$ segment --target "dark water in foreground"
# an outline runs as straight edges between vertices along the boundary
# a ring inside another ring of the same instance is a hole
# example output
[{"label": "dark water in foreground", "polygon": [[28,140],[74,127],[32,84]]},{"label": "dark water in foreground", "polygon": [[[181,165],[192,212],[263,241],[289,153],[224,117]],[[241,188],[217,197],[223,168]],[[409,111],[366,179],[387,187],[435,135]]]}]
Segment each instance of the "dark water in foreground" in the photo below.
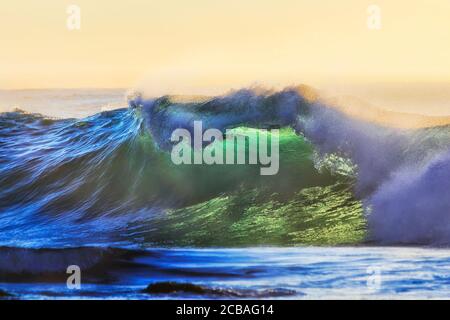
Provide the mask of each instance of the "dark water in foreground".
[{"label": "dark water in foreground", "polygon": [[[146,251],[136,251],[88,248],[41,251],[26,250],[20,253],[12,251],[8,255],[19,265],[30,265],[30,270],[21,270],[20,276],[14,277],[10,274],[6,283],[4,276],[0,288],[17,298],[24,299],[175,299],[185,298],[202,299],[401,299],[426,299],[433,298],[448,299],[450,295],[450,249],[355,247],[325,248],[310,247],[306,248],[254,248],[232,249],[154,249]],[[69,261],[78,263],[82,269],[81,290],[71,290],[66,287],[65,267]],[[3,275],[8,267],[15,268],[3,260],[1,264]],[[144,292],[148,284],[160,284],[152,287],[153,292]]]}]

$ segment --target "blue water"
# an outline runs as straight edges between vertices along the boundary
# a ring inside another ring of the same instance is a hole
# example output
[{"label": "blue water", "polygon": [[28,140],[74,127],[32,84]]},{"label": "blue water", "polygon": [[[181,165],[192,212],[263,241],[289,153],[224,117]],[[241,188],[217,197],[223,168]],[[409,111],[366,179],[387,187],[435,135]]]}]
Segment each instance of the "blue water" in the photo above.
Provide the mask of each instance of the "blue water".
[{"label": "blue water", "polygon": [[[117,258],[122,262],[122,266],[112,264],[103,270],[101,275],[93,276],[91,272],[81,278],[81,289],[68,289],[64,281],[50,283],[36,279],[32,282],[18,283],[0,283],[0,288],[23,299],[178,299],[182,298],[203,299],[252,298],[273,299],[450,299],[450,249],[379,247],[354,247],[322,248],[318,247],[296,248],[265,248],[219,249],[153,249],[139,252],[131,259]],[[159,283],[169,281],[194,284],[211,289],[227,291],[220,294],[197,294],[189,292],[169,292],[162,294],[151,294],[142,292],[150,283]],[[53,257],[53,262],[59,259]],[[128,262],[124,268],[125,259]]]}]

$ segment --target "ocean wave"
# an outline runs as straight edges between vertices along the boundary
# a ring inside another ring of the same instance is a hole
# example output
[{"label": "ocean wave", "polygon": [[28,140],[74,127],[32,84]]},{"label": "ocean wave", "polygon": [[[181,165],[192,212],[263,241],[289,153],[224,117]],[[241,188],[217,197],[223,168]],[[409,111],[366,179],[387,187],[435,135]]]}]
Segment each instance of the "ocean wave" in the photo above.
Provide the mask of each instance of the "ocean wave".
[{"label": "ocean wave", "polygon": [[[294,87],[279,91],[244,89],[219,97],[197,97],[187,100],[169,96],[146,100],[137,95],[129,102],[130,108],[103,112],[84,119],[52,119],[19,111],[0,114],[0,244],[27,247],[74,245],[120,244],[171,245],[231,245],[273,244],[282,245],[309,244],[337,244],[373,241],[388,243],[450,244],[446,181],[450,132],[447,126],[423,128],[399,128],[368,120],[329,105],[307,87]],[[194,119],[202,121],[204,130],[209,128],[238,130],[280,128],[280,173],[272,177],[262,177],[254,166],[201,166],[175,165],[170,161],[170,135],[174,129],[183,128],[192,132]]]}]

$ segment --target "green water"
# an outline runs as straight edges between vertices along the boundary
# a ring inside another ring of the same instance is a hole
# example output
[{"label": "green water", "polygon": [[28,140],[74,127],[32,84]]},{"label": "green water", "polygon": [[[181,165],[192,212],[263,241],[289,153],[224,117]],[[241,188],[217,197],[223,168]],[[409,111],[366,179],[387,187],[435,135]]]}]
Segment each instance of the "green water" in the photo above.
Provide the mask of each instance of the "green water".
[{"label": "green water", "polygon": [[[175,208],[168,208],[152,222],[151,232],[147,233],[145,243],[153,245],[182,246],[223,246],[227,247],[257,245],[338,245],[359,243],[365,239],[366,226],[361,202],[353,196],[353,178],[347,174],[342,174],[347,165],[344,160],[336,156],[329,156],[318,161],[314,161],[315,154],[312,146],[303,137],[296,135],[292,129],[282,129],[279,136],[280,152],[280,170],[276,176],[260,176],[258,165],[174,165],[167,153],[152,150],[153,157],[157,153],[159,173],[164,172],[164,184],[182,200]],[[255,129],[239,128],[235,131],[244,133]],[[228,147],[225,142],[216,142],[223,144],[224,153]]]}]

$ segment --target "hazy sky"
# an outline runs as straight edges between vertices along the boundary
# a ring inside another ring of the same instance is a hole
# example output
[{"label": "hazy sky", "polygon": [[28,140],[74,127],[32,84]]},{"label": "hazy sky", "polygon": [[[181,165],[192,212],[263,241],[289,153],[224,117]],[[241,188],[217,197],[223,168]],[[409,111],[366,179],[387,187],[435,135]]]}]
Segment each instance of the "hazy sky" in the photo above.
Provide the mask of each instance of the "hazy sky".
[{"label": "hazy sky", "polygon": [[[0,88],[121,87],[129,88],[142,83],[156,91],[172,90],[181,92],[212,91],[256,83],[272,85],[283,85],[302,82],[317,85],[345,82],[450,82],[450,0],[189,0],[126,0],[118,1],[96,0],[16,0],[0,2]],[[66,26],[67,8],[71,3],[81,7],[81,30],[69,31]],[[376,3],[381,9],[381,30],[370,30],[367,26],[367,7]]]}]

